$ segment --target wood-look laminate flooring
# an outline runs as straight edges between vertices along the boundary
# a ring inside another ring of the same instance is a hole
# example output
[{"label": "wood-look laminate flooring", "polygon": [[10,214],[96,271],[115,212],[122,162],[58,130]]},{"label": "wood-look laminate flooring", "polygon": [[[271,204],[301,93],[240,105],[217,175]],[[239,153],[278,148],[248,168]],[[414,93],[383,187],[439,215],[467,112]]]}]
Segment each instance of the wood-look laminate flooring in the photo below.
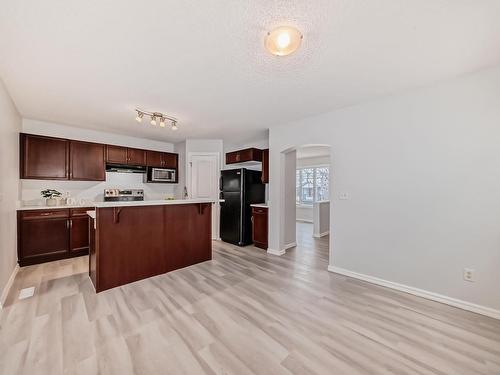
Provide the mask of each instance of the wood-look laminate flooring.
[{"label": "wood-look laminate flooring", "polygon": [[[500,374],[500,321],[328,272],[328,237],[312,239],[312,228],[298,224],[298,246],[281,257],[271,256],[253,246],[242,248],[214,241],[214,260],[110,290],[96,295],[87,276],[87,257],[21,268],[0,318],[0,374],[52,374],[274,374]],[[35,296],[24,300],[17,299],[20,288],[36,286]]]}]

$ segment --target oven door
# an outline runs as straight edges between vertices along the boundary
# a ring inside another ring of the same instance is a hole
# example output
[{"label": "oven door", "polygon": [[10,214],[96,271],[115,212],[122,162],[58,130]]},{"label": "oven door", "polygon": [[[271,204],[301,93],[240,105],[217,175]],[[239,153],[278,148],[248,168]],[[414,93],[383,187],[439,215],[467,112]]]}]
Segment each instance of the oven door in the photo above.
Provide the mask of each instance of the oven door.
[{"label": "oven door", "polygon": [[152,181],[161,182],[175,182],[175,171],[174,169],[170,169],[152,168],[151,179]]}]

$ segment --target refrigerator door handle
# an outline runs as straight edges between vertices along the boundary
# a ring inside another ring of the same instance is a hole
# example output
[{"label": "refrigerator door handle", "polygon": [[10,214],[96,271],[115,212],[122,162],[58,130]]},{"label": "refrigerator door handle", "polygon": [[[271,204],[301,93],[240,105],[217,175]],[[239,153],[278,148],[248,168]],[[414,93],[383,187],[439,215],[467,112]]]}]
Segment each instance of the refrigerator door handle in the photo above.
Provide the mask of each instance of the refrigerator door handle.
[{"label": "refrigerator door handle", "polygon": [[222,191],[223,189],[223,176],[221,175],[219,179],[219,190]]}]

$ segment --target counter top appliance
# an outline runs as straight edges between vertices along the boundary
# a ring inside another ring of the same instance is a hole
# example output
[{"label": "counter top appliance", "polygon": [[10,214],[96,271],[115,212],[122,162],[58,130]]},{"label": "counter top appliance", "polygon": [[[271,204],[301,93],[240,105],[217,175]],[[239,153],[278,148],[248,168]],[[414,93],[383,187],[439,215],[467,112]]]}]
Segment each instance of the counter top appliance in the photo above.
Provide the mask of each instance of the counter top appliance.
[{"label": "counter top appliance", "polygon": [[144,189],[127,189],[123,190],[119,189],[104,189],[104,202],[121,201],[144,201]]}]

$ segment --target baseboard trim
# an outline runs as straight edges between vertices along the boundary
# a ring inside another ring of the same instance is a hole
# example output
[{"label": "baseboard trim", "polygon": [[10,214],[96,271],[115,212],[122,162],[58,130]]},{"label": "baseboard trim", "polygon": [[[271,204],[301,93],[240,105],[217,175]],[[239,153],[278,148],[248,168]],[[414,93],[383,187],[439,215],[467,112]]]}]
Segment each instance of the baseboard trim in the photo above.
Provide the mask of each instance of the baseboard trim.
[{"label": "baseboard trim", "polygon": [[330,231],[329,230],[322,233],[317,234],[313,234],[314,239],[315,238],[319,238],[323,237],[327,235],[329,235]]},{"label": "baseboard trim", "polygon": [[285,251],[286,250],[297,246],[297,243],[295,242],[291,242],[293,243],[290,243],[284,246],[284,250],[282,251]]},{"label": "baseboard trim", "polygon": [[500,310],[495,309],[461,300],[436,293],[398,283],[393,282],[367,275],[358,273],[345,269],[329,265],[328,267],[328,271],[346,276],[365,281],[370,283],[389,288],[445,304],[492,318],[500,320]]},{"label": "baseboard trim", "polygon": [[284,250],[286,249],[281,250],[277,250],[269,248],[267,249],[267,253],[273,255],[280,256],[284,255],[286,251]]},{"label": "baseboard trim", "polygon": [[7,298],[16,276],[19,270],[19,266],[17,263],[0,297],[0,310],[2,309],[5,304]]}]

